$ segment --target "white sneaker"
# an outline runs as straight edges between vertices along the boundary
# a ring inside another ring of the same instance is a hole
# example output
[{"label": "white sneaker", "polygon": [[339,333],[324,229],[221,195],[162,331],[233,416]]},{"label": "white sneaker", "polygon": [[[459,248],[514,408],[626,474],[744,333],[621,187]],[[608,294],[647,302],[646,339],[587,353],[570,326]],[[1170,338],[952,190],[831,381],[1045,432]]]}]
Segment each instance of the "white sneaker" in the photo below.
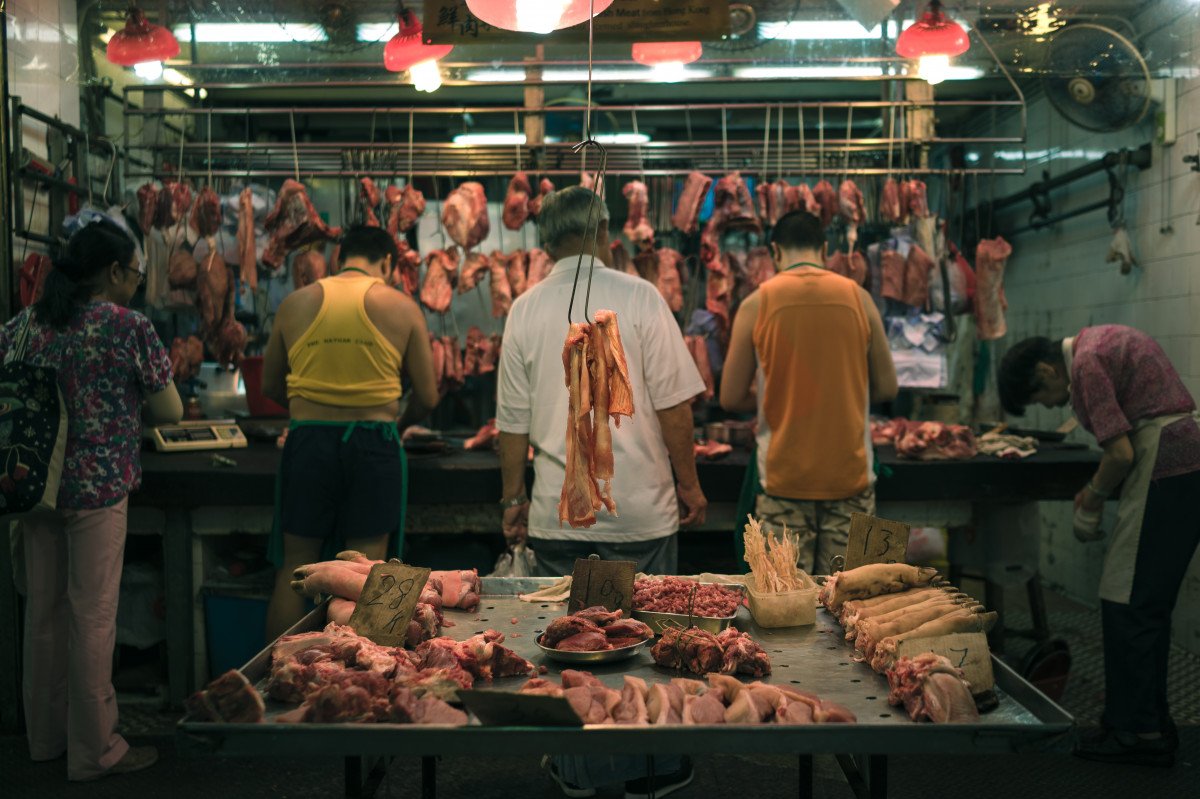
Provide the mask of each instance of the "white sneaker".
[{"label": "white sneaker", "polygon": [[566,781],[556,770],[551,755],[544,755],[541,761],[541,767],[559,787],[569,799],[588,799],[596,795],[596,790],[592,788],[583,788]]},{"label": "white sneaker", "polygon": [[652,794],[655,799],[660,799],[684,788],[694,780],[694,768],[690,758],[684,757],[681,769],[673,774],[655,775],[653,782],[653,793],[651,794],[651,783],[648,777],[626,782],[625,799],[650,799]]}]

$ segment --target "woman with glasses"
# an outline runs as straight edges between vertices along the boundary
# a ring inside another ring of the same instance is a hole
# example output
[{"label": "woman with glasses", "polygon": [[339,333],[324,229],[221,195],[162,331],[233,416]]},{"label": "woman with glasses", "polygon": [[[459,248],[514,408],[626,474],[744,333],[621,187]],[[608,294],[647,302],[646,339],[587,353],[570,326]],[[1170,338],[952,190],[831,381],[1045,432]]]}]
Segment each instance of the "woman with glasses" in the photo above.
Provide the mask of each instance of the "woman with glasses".
[{"label": "woman with glasses", "polygon": [[54,760],[66,754],[68,779],[86,780],[148,767],[158,759],[154,747],[131,747],[117,732],[117,705],[111,678],[118,596],[127,523],[128,494],[140,485],[139,451],[143,416],[153,424],[179,421],[183,408],[172,379],[168,354],[146,316],[127,308],[144,276],[130,235],[111,221],[99,219],[74,233],[47,277],[41,298],[0,329],[0,358],[5,356],[27,323],[30,327],[25,362],[55,369],[70,421],[56,512],[21,520],[28,593],[24,639],[23,700],[32,759]]}]

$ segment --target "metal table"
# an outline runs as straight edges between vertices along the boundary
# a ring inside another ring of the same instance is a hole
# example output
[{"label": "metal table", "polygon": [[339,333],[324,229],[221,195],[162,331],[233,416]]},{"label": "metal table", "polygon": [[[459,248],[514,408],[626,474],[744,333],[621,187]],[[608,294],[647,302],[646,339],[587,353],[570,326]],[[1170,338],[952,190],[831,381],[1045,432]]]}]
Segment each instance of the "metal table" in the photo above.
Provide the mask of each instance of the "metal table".
[{"label": "metal table", "polygon": [[[177,743],[184,752],[254,757],[340,755],[346,758],[347,795],[362,795],[369,760],[400,754],[423,756],[424,796],[434,796],[436,755],[559,753],[564,754],[641,754],[753,753],[794,754],[800,756],[800,796],[811,795],[813,753],[834,753],[858,797],[885,797],[888,754],[1068,751],[1072,717],[993,656],[999,705],[977,724],[917,724],[901,709],[887,705],[887,681],[863,663],[856,663],[835,619],[822,608],[813,627],[759,629],[743,607],[735,625],[751,634],[771,655],[773,672],[764,682],[797,686],[844,705],[856,714],[859,723],[798,726],[661,726],[595,725],[579,728],[400,725],[392,724],[279,724],[271,719],[293,706],[269,701],[266,724],[197,723],[186,716],[177,727]],[[549,583],[547,579],[484,578],[484,599],[478,612],[447,611],[456,624],[442,633],[459,640],[491,628],[505,633],[505,645],[550,671],[545,678],[556,682],[563,666],[545,658],[533,640],[549,621],[565,613],[565,603],[525,603],[514,596]],[[590,669],[607,685],[620,689],[625,674],[634,674],[653,684],[679,674],[655,666],[647,649],[632,660]],[[245,676],[259,686],[270,670],[269,647],[242,668]],[[289,633],[320,629],[325,623],[321,606],[300,621]],[[518,690],[524,678],[498,680],[490,688]],[[844,753],[868,753],[855,758]]]}]

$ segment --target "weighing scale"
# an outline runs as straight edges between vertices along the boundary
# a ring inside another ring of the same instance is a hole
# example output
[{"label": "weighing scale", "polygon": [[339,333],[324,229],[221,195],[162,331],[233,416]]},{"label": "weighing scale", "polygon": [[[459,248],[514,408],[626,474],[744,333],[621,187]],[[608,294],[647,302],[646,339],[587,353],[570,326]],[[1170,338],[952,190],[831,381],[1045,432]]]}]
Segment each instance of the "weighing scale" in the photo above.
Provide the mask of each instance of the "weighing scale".
[{"label": "weighing scale", "polygon": [[208,420],[183,421],[179,423],[146,428],[146,438],[152,441],[156,450],[164,452],[195,451],[248,447],[248,441],[234,419]]}]

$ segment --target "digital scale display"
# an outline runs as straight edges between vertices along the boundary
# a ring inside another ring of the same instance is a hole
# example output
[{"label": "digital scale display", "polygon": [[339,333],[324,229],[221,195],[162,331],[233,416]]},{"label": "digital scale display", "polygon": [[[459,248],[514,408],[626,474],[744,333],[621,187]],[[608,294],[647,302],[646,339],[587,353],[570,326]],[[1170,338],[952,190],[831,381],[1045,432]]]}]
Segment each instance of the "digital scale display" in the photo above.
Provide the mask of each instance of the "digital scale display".
[{"label": "digital scale display", "polygon": [[210,428],[164,428],[160,432],[164,440],[168,442],[192,442],[217,441],[217,434]]},{"label": "digital scale display", "polygon": [[249,445],[245,436],[234,420],[221,419],[217,420],[190,421],[176,424],[147,428],[146,436],[157,450],[167,452],[243,448]]}]

